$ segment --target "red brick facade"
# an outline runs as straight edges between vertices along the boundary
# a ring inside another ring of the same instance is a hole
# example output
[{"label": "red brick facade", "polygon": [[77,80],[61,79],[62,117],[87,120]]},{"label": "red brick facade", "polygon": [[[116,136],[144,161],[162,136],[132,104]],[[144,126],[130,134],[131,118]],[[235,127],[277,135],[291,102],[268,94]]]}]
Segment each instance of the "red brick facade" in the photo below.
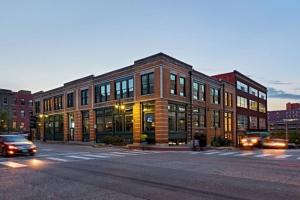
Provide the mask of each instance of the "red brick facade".
[{"label": "red brick facade", "polygon": [[[39,126],[36,133],[43,140],[70,140],[70,132],[74,131],[74,141],[94,141],[101,142],[105,136],[111,135],[124,137],[128,143],[140,143],[145,134],[148,141],[158,144],[174,144],[189,143],[196,135],[205,134],[209,146],[214,137],[228,137],[234,146],[236,142],[236,113],[235,86],[227,82],[217,80],[194,70],[190,65],[164,54],[161,53],[136,61],[130,66],[98,76],[90,76],[67,83],[62,87],[50,91],[34,93],[35,106],[40,101],[40,111],[36,114],[39,118]],[[205,98],[200,100],[192,97],[195,96],[194,82],[205,85]],[[54,100],[56,96],[63,96],[62,107],[54,111]],[[88,88],[88,105],[81,105],[82,99],[86,99],[80,94]],[[230,106],[225,106],[224,101],[225,92],[230,93],[232,98]],[[225,128],[224,113],[230,112],[230,128]],[[171,94],[171,74],[175,75],[176,81],[174,94]],[[44,101],[50,98],[51,110],[44,110]],[[68,107],[68,97],[69,93],[73,93],[73,105]],[[74,125],[73,129],[69,122],[69,114],[74,115]],[[130,85],[133,81],[133,93],[129,92]],[[149,92],[142,96],[142,91]],[[105,100],[98,102],[99,97]],[[117,95],[125,97],[119,99]],[[97,91],[98,85],[101,89]],[[87,122],[84,117],[88,117]],[[62,128],[59,124],[63,124]]]}]

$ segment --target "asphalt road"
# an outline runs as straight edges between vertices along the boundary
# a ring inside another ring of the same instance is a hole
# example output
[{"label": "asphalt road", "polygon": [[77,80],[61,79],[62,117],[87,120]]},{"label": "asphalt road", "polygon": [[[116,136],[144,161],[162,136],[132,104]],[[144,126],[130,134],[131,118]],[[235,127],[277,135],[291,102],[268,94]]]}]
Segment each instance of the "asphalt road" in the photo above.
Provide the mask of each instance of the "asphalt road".
[{"label": "asphalt road", "polygon": [[182,152],[134,151],[115,148],[97,148],[73,145],[39,144],[39,153],[34,157],[0,158],[0,200],[14,200],[75,199],[114,199],[118,200],[145,199],[210,199],[214,200],[223,199],[244,200],[253,199],[258,200],[262,199],[269,200],[300,200],[300,150],[226,151]]}]

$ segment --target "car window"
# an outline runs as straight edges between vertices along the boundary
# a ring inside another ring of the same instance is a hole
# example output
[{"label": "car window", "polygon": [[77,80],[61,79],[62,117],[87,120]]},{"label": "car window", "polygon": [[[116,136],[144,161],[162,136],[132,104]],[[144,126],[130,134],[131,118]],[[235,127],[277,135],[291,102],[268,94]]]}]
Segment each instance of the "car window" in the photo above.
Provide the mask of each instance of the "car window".
[{"label": "car window", "polygon": [[9,136],[3,137],[4,141],[7,142],[23,142],[28,141],[22,136],[17,135],[15,136]]}]

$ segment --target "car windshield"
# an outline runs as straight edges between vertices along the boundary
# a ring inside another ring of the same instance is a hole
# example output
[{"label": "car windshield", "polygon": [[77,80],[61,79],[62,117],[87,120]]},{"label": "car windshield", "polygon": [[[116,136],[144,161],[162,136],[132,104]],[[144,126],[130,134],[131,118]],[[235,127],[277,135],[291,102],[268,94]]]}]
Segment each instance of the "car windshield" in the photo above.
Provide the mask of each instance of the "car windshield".
[{"label": "car windshield", "polygon": [[3,136],[4,141],[7,142],[26,142],[27,140],[22,136],[15,135],[13,136]]}]

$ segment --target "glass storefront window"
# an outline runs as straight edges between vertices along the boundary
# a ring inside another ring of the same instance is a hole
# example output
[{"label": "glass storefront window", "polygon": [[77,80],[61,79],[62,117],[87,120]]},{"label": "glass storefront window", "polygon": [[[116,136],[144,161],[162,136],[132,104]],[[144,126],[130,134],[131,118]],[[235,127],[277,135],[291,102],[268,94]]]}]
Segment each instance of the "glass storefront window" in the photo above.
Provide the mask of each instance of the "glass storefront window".
[{"label": "glass storefront window", "polygon": [[144,103],[142,104],[143,118],[143,128],[144,132],[151,132],[155,131],[155,107],[154,102],[152,103]]}]

